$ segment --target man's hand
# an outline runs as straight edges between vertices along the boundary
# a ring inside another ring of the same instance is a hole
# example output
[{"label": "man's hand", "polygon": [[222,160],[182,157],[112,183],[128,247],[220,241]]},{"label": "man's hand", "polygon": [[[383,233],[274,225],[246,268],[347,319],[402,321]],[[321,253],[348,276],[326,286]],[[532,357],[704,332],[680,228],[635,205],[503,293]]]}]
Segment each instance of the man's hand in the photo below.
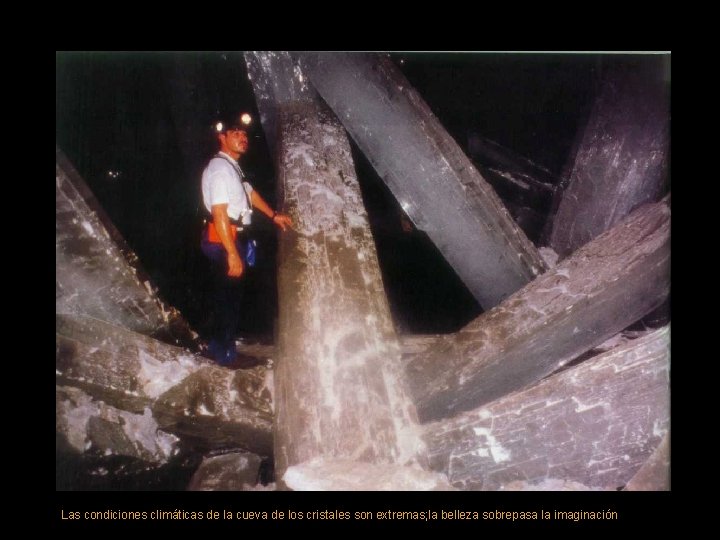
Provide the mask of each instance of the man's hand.
[{"label": "man's hand", "polygon": [[236,253],[228,254],[228,277],[241,277],[244,270],[243,264],[240,256]]},{"label": "man's hand", "polygon": [[273,219],[273,223],[284,231],[288,228],[292,228],[292,220],[290,216],[286,214],[276,213]]}]

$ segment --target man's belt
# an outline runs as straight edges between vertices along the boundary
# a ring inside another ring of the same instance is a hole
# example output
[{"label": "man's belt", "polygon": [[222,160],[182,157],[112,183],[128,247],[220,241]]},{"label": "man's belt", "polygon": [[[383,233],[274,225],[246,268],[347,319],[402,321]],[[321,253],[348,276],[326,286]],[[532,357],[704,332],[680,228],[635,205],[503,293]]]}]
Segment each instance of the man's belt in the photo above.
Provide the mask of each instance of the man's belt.
[{"label": "man's belt", "polygon": [[[245,229],[245,225],[242,224],[242,222],[228,217],[230,224],[238,231],[236,232],[241,232]],[[213,217],[204,217],[202,220],[203,225],[209,225],[214,223]]]},{"label": "man's belt", "polygon": [[[212,243],[222,243],[213,221],[205,219],[203,222],[207,224],[208,236],[208,241]],[[247,229],[241,225],[238,225],[236,221],[235,223],[231,225],[230,230],[231,236],[234,242],[238,236],[242,236],[247,233]]]}]

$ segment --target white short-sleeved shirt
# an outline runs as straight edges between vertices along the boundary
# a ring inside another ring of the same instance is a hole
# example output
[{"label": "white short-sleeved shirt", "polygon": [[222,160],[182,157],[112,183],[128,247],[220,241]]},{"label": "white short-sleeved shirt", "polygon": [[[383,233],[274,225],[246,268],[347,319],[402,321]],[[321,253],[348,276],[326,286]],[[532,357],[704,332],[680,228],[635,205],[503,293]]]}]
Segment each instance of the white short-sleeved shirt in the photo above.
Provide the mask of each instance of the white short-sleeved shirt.
[{"label": "white short-sleeved shirt", "polygon": [[229,217],[234,220],[241,218],[244,225],[249,225],[251,221],[252,209],[250,198],[253,188],[248,182],[243,181],[242,172],[239,165],[235,168],[229,160],[237,164],[229,155],[222,152],[211,159],[202,174],[202,189],[203,201],[208,212],[212,213],[212,206],[219,204],[228,204],[227,212]]}]

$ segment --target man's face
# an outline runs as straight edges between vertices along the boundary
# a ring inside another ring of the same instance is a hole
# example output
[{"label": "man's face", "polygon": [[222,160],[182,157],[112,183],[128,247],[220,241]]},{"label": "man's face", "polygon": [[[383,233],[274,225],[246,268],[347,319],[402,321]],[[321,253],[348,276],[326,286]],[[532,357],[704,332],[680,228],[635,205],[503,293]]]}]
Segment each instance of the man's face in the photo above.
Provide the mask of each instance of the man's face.
[{"label": "man's face", "polygon": [[226,147],[235,153],[242,154],[246,152],[248,148],[248,137],[246,132],[241,130],[228,130],[224,135]]}]

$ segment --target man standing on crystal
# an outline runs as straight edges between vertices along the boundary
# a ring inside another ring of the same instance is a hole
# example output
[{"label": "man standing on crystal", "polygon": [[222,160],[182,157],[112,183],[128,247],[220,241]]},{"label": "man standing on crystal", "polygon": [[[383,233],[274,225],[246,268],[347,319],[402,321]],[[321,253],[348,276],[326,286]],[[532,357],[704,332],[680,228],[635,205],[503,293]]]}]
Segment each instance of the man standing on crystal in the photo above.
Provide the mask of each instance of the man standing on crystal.
[{"label": "man standing on crystal", "polygon": [[202,252],[210,259],[213,285],[213,322],[209,347],[210,354],[219,365],[231,365],[237,357],[235,339],[241,309],[243,288],[242,277],[247,265],[253,265],[252,244],[248,253],[249,240],[247,235],[254,207],[264,214],[283,232],[293,225],[290,216],[274,211],[246,180],[237,160],[249,149],[248,128],[251,118],[245,113],[224,121],[219,121],[213,126],[221,149],[209,162],[202,174],[202,193],[204,206],[208,213],[201,243]]}]

